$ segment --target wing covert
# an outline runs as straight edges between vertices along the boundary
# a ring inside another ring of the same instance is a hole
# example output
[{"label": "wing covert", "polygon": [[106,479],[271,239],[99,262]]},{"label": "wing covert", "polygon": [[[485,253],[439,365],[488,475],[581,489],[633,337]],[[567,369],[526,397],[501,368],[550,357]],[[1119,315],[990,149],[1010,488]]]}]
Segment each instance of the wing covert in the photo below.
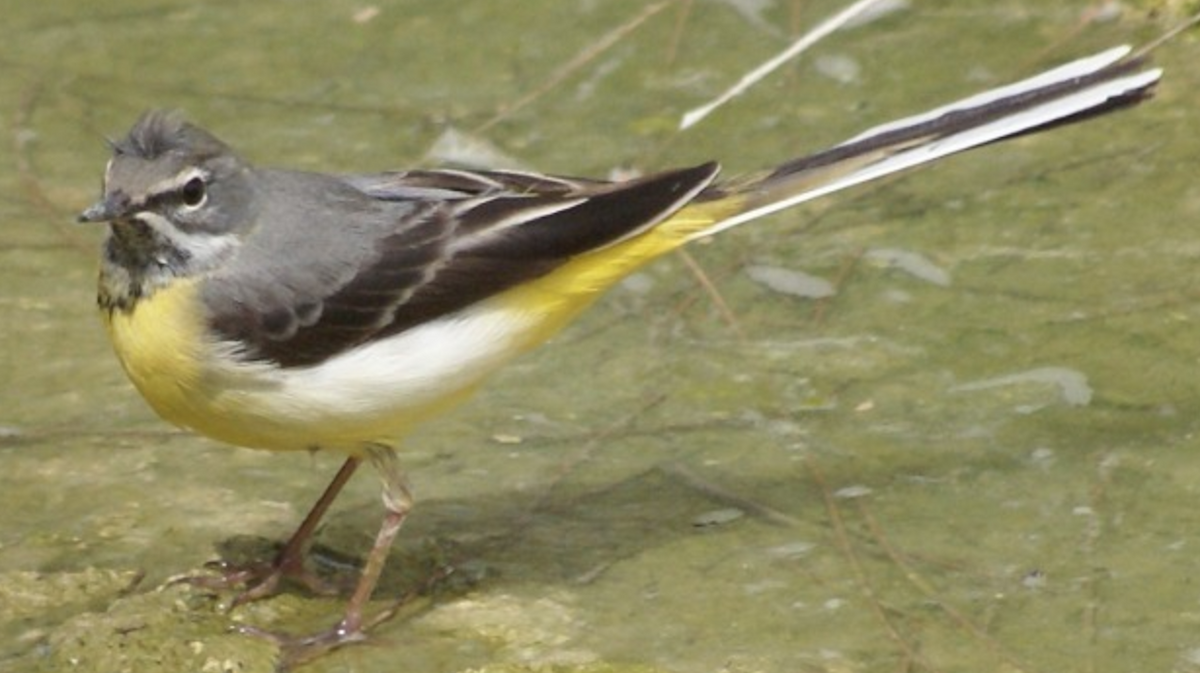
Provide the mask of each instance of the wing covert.
[{"label": "wing covert", "polygon": [[[263,221],[226,272],[206,282],[205,295],[212,328],[226,340],[243,345],[246,357],[290,367],[310,366],[358,346],[454,312],[550,272],[578,254],[609,245],[649,229],[696,196],[716,176],[717,165],[707,164],[622,183],[607,183],[503,172],[423,171],[348,177],[341,182],[360,196],[342,195],[338,206],[262,213]],[[287,258],[266,258],[257,250],[289,250]],[[254,236],[271,239],[271,244],[254,246]]]}]

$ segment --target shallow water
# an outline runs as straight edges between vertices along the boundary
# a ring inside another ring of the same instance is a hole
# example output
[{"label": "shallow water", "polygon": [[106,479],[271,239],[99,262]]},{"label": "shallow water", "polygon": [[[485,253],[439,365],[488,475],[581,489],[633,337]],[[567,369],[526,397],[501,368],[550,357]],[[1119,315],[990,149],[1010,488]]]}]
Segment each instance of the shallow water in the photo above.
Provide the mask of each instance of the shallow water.
[{"label": "shallow water", "polygon": [[[1200,670],[1200,589],[1196,588],[1198,362],[1196,280],[1197,45],[1185,35],[1154,55],[1168,73],[1156,99],[1133,111],[990,148],[764,221],[688,251],[720,296],[708,292],[681,255],[659,261],[620,287],[551,345],[510,367],[472,402],[410,440],[405,455],[419,500],[379,591],[381,608],[447,563],[458,572],[377,631],[373,646],[342,649],[304,671],[524,670],[557,662],[566,670],[766,671]],[[7,140],[0,168],[0,537],[0,671],[271,671],[272,647],[225,632],[230,621],[311,630],[337,619],[341,602],[293,593],[224,614],[220,599],[187,587],[154,588],[223,554],[258,555],[288,534],[334,471],[339,459],[235,450],[165,427],[126,384],[93,313],[95,257],[101,232],[72,221],[94,197],[107,152],[102,137],[119,135],[145,107],[179,107],[258,162],[339,171],[383,169],[437,161],[426,154],[448,128],[486,143],[513,162],[551,172],[602,176],[721,158],[732,175],[780,162],[877,124],[1117,43],[1148,41],[1167,26],[1130,10],[1121,21],[1085,22],[1089,2],[926,2],[837,36],[685,134],[673,130],[680,113],[704,102],[840,5],[816,3],[672,3],[600,50],[605,36],[648,10],[642,2],[489,3],[302,3],[60,2],[10,8],[0,29],[0,124]],[[369,545],[381,513],[369,474],[350,486],[321,532],[319,557],[330,569],[353,562]],[[797,270],[833,282],[836,295],[809,301],[756,282],[749,268]]]}]

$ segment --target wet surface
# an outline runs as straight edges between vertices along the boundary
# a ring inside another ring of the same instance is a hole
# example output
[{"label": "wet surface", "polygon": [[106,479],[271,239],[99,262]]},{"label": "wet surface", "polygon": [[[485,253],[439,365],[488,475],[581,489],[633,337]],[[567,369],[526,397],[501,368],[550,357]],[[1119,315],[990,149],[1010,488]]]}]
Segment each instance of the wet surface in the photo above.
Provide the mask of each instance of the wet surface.
[{"label": "wet surface", "polygon": [[[1200,670],[1200,589],[1196,589],[1198,362],[1196,128],[1198,47],[1185,35],[1154,54],[1167,73],[1156,99],[1136,110],[983,150],[761,222],[652,265],[619,287],[552,344],[504,371],[473,401],[410,440],[403,454],[419,500],[378,591],[380,610],[448,564],[457,571],[378,629],[370,645],[340,650],[303,671],[522,671],[553,664],[575,671]],[[102,232],[72,222],[96,194],[109,136],[118,136],[145,107],[179,107],[258,162],[343,172],[419,165],[449,128],[527,167],[598,177],[720,158],[734,175],[834,143],[863,129],[1118,43],[1150,41],[1171,23],[1130,10],[1119,20],[1088,22],[1089,3],[925,2],[837,36],[684,134],[673,130],[681,113],[708,100],[839,6],[835,3],[674,3],[651,15],[642,2],[470,3],[25,3],[0,26],[0,158],[0,600],[0,671],[271,671],[271,645],[226,632],[233,621],[304,632],[336,621],[343,603],[294,592],[225,613],[228,597],[165,582],[219,556],[269,556],[338,467],[339,456],[274,455],[225,447],[164,426],[124,380],[94,314],[95,253]],[[353,481],[319,534],[318,563],[331,577],[350,577],[382,515],[370,474]],[[762,278],[761,270],[828,288],[835,294],[814,299]]]}]

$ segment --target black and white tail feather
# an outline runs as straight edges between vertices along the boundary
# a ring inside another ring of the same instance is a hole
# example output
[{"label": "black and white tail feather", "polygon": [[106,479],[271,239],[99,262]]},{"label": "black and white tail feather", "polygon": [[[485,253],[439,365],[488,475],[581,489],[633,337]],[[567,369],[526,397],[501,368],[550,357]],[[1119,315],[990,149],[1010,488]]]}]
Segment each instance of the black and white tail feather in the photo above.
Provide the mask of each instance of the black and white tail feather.
[{"label": "black and white tail feather", "polygon": [[[1121,46],[1053,68],[1040,74],[915,115],[879,125],[828,149],[786,162],[763,175],[727,184],[715,180],[720,166],[714,163],[661,173],[622,183],[502,170],[419,170],[353,178],[354,184],[377,198],[463,200],[464,212],[485,204],[497,208],[496,200],[522,196],[535,201],[518,201],[509,216],[492,224],[503,229],[538,223],[542,216],[562,214],[564,220],[588,200],[632,189],[621,197],[627,203],[642,201],[647,206],[644,219],[607,218],[607,236],[587,236],[606,245],[626,240],[655,226],[688,205],[741,197],[742,206],[729,216],[686,234],[686,240],[710,236],[789,207],[982,145],[1076,121],[1136,103],[1149,96],[1162,73],[1161,69],[1143,69],[1144,60],[1130,57],[1131,47]],[[552,208],[533,207],[538,197],[557,200]],[[663,191],[676,193],[674,198],[658,198]],[[635,199],[639,190],[647,199]]]},{"label": "black and white tail feather", "polygon": [[693,236],[709,236],[795,205],[953,154],[1008,138],[1075,121],[1137,103],[1149,95],[1162,73],[1161,69],[1142,70],[1142,59],[1127,59],[1132,47],[1120,46],[1063,65],[1018,82],[981,93],[929,111],[874,127],[832,148],[781,165],[763,179],[749,185],[746,209]]}]

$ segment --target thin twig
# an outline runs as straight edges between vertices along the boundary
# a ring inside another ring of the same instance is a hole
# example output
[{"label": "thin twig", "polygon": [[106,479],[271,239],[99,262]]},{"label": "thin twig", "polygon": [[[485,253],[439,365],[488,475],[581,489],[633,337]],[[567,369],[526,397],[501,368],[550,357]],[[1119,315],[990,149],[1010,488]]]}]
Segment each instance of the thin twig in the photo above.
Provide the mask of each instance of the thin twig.
[{"label": "thin twig", "polygon": [[815,325],[820,326],[823,322],[830,303],[840,294],[865,252],[865,248],[860,248],[843,261],[832,283],[835,290],[834,294],[827,297],[818,298],[815,302],[812,314],[812,318]]},{"label": "thin twig", "polygon": [[526,509],[524,516],[519,517],[511,528],[516,531],[525,528],[533,514],[543,509],[553,493],[565,479],[581,465],[591,460],[597,450],[611,438],[625,431],[644,415],[661,404],[667,399],[667,395],[660,393],[652,397],[636,409],[593,435],[568,459],[560,463],[554,474],[548,479],[535,499]]},{"label": "thin twig", "polygon": [[680,479],[690,488],[713,500],[734,507],[773,524],[795,526],[799,524],[798,519],[781,511],[720,486],[704,478],[688,467],[679,463],[671,463],[659,467],[664,473]]},{"label": "thin twig", "polygon": [[684,0],[680,4],[680,11],[675,26],[668,44],[666,63],[668,66],[673,65],[678,55],[679,45],[681,44],[685,26],[691,15],[694,4],[694,0]]},{"label": "thin twig", "polygon": [[605,35],[555,71],[546,82],[501,111],[475,129],[473,133],[481,133],[507,118],[517,111],[525,107],[556,87],[578,70],[608,50],[654,15],[672,3],[668,0],[649,6],[630,20]]},{"label": "thin twig", "polygon": [[745,75],[733,86],[709,102],[685,113],[681,119],[679,129],[684,130],[696,124],[722,105],[742,93],[777,69],[850,21],[874,5],[883,0],[860,0],[823,22],[800,38],[785,50]]},{"label": "thin twig", "polygon": [[1200,23],[1200,13],[1197,13],[1178,25],[1172,28],[1162,35],[1136,51],[1131,56],[1131,58],[1139,58],[1147,54],[1173,39],[1183,32],[1192,28]]},{"label": "thin twig", "polygon": [[891,639],[899,646],[910,661],[919,662],[925,668],[934,670],[899,632],[887,614],[862,566],[860,561],[851,544],[841,514],[834,497],[827,485],[822,472],[813,458],[806,455],[805,463],[814,481],[819,487],[839,549],[850,564],[857,583],[871,606],[872,610],[884,627]]},{"label": "thin twig", "polygon": [[908,564],[904,557],[889,541],[882,528],[863,502],[859,502],[859,511],[876,542],[894,564],[901,569],[906,579],[912,584],[932,603],[949,616],[956,626],[987,646],[992,651],[1002,658],[1013,671],[1026,672],[1034,670],[1011,653],[997,640],[955,608],[943,600],[933,586]]},{"label": "thin twig", "polygon": [[13,155],[21,185],[29,201],[38,209],[48,216],[54,230],[68,246],[84,253],[91,254],[90,246],[86,245],[78,237],[70,235],[67,228],[63,226],[61,208],[48,197],[42,186],[42,180],[37,171],[30,153],[30,144],[25,130],[30,128],[33,115],[42,92],[43,86],[40,81],[24,92],[13,119],[10,129]]},{"label": "thin twig", "polygon": [[734,331],[738,338],[744,339],[745,335],[741,328],[736,315],[731,307],[724,299],[720,291],[712,281],[697,260],[685,249],[679,249],[678,254],[686,266],[708,295],[722,317]]}]

